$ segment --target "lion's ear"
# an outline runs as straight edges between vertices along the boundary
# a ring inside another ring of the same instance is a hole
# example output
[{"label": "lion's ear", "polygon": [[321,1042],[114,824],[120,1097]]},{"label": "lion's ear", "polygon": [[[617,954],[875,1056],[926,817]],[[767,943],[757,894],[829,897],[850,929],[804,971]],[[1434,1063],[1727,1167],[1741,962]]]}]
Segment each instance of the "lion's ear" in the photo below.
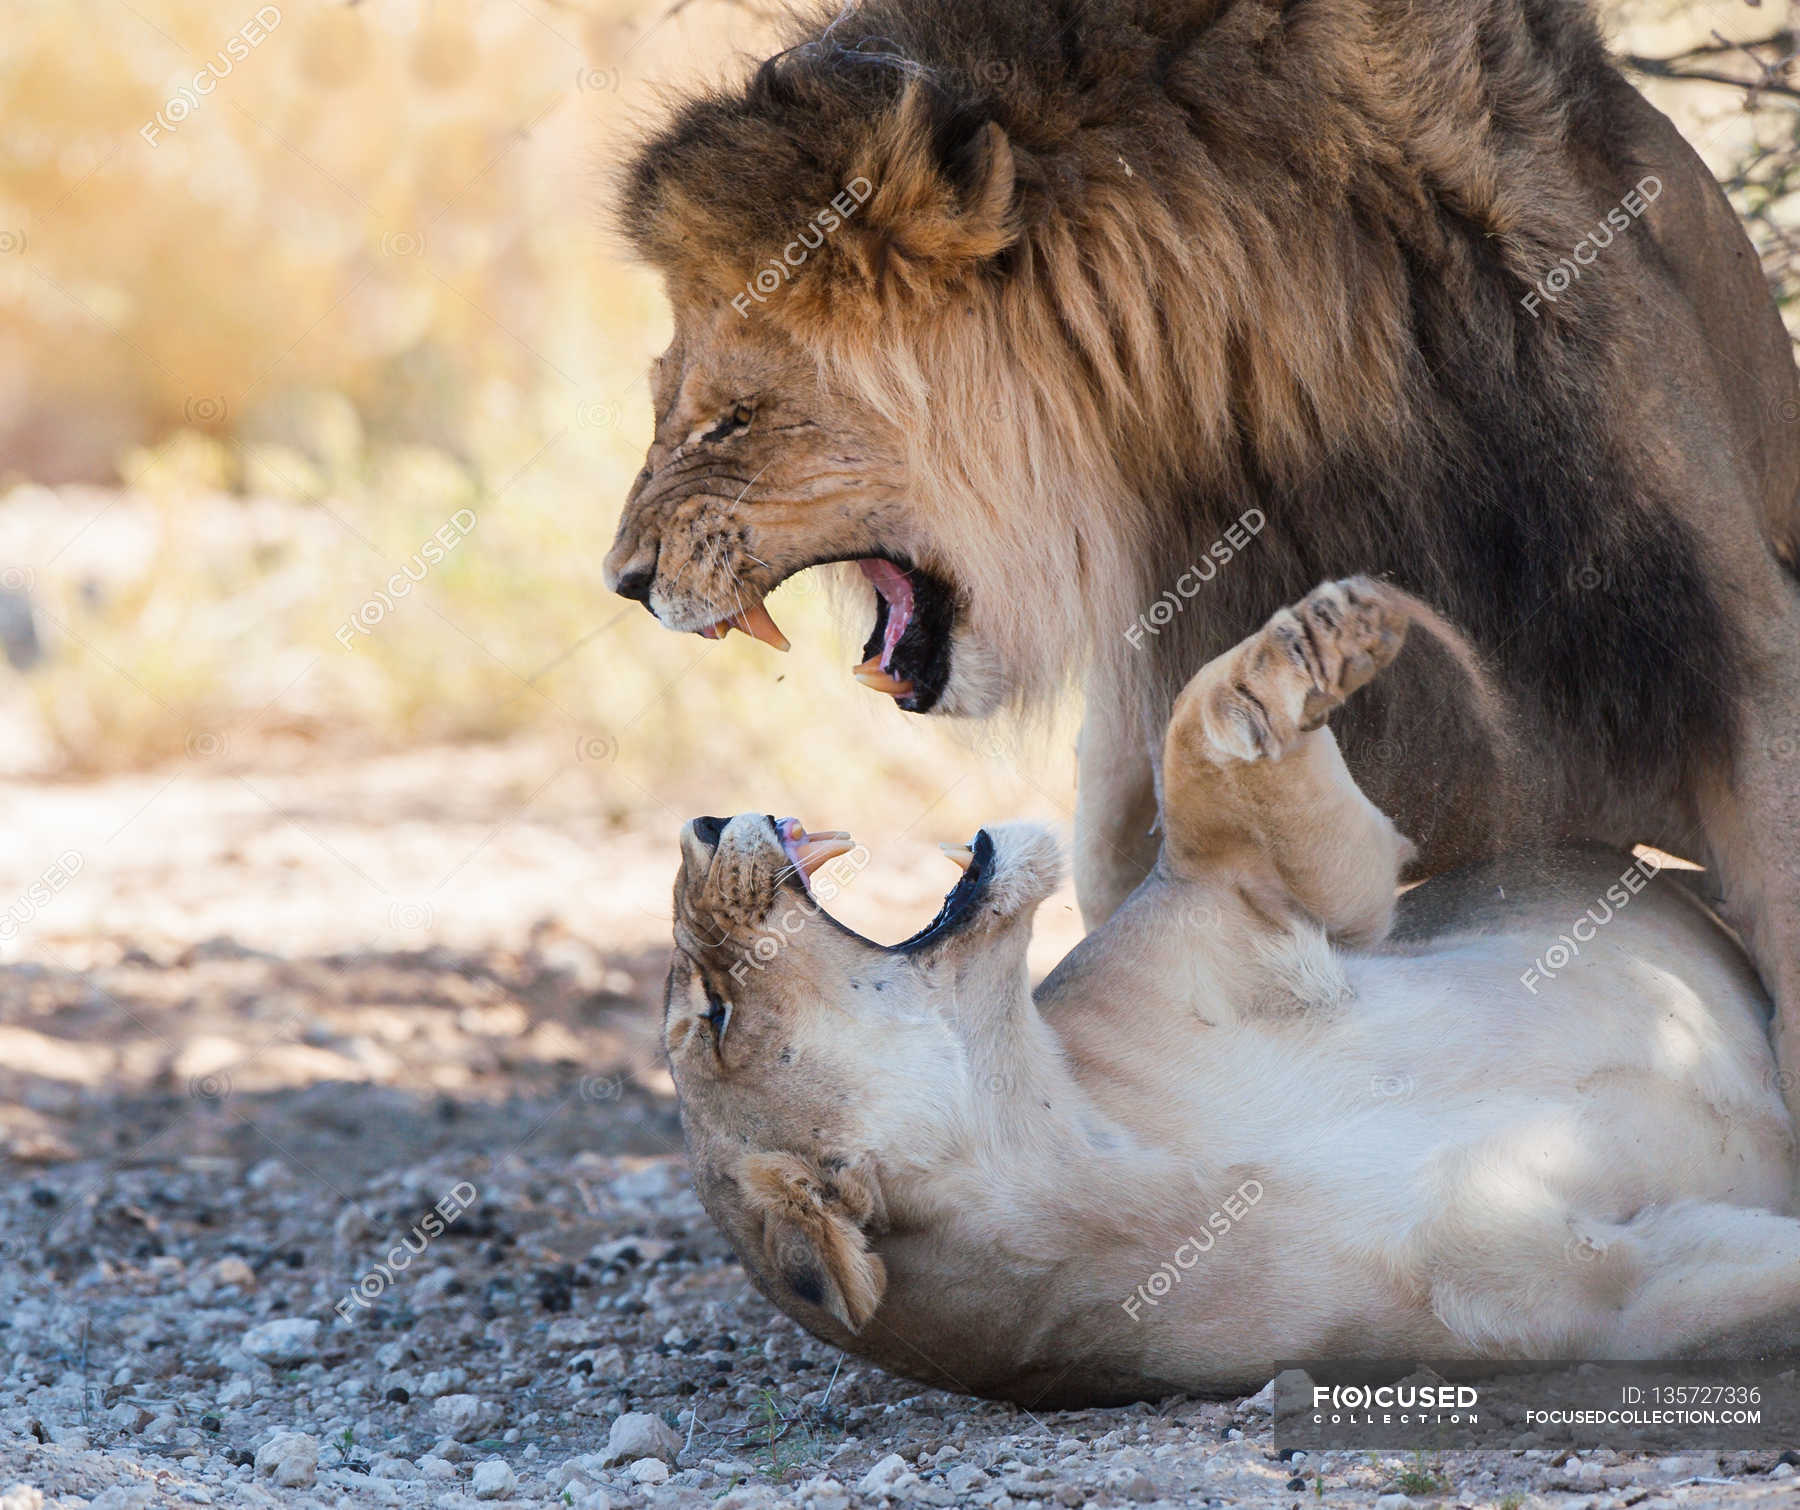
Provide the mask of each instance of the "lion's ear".
[{"label": "lion's ear", "polygon": [[762,1244],[768,1279],[806,1303],[824,1309],[852,1332],[859,1332],[877,1310],[886,1288],[886,1269],[879,1256],[869,1251],[867,1233],[885,1227],[885,1208],[872,1172],[859,1165],[828,1172],[817,1164],[788,1153],[766,1152],[745,1155],[735,1173],[750,1210],[762,1218]]},{"label": "lion's ear", "polygon": [[927,93],[917,84],[905,91],[890,117],[876,130],[860,174],[874,189],[864,209],[837,239],[836,273],[882,301],[896,294],[936,296],[978,264],[1011,247],[1020,234],[1014,152],[1005,131],[993,120],[978,124],[947,146],[933,121]]}]

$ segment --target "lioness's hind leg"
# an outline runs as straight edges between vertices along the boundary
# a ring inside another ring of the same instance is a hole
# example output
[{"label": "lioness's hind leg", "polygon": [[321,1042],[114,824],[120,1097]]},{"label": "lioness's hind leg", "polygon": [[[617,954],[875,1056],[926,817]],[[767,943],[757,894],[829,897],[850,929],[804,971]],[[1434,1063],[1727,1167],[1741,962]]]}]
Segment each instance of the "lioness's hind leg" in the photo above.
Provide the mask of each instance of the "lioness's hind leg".
[{"label": "lioness's hind leg", "polygon": [[1354,783],[1324,722],[1329,713],[1394,659],[1401,649],[1409,620],[1405,599],[1364,577],[1324,584],[1297,605],[1277,612],[1261,630],[1201,668],[1176,701],[1165,743],[1163,805],[1165,867],[1179,879],[1198,880],[1229,870],[1277,886],[1336,937],[1357,944],[1384,935],[1391,917],[1398,871],[1412,847]]}]

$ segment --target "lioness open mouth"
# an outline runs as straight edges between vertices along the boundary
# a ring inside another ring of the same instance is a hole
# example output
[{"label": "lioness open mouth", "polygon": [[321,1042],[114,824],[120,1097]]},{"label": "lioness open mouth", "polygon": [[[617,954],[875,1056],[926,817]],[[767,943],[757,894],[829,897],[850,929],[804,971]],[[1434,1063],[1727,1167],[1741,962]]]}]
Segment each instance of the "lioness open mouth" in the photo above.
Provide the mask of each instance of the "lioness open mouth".
[{"label": "lioness open mouth", "polygon": [[[776,888],[795,882],[813,903],[819,916],[842,932],[870,946],[891,953],[911,953],[940,941],[973,917],[992,877],[995,845],[986,829],[979,830],[970,844],[943,844],[939,846],[962,872],[932,920],[912,936],[894,945],[881,945],[832,917],[813,897],[811,878],[821,867],[857,848],[846,830],[807,831],[796,818],[766,818],[790,865],[776,877]],[[692,819],[691,830],[709,850],[717,850],[728,821],[714,816]]]},{"label": "lioness open mouth", "polygon": [[[902,710],[927,713],[939,699],[949,678],[955,597],[947,585],[929,571],[899,559],[877,556],[853,559],[875,591],[876,620],[863,648],[863,661],[851,672],[861,684],[892,697]],[[734,628],[784,652],[791,644],[776,624],[763,599],[694,632],[718,640]],[[824,560],[799,569],[838,563]]]}]

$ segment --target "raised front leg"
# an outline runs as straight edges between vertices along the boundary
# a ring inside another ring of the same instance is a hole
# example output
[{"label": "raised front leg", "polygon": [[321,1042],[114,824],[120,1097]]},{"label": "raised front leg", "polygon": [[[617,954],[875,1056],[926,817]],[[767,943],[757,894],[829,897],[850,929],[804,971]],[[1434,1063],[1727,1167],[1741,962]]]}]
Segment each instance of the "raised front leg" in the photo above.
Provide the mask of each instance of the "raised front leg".
[{"label": "raised front leg", "polygon": [[1342,943],[1365,944],[1382,938],[1391,922],[1399,868],[1411,854],[1411,845],[1353,782],[1324,719],[1395,657],[1410,623],[1406,598],[1364,577],[1324,584],[1195,674],[1176,702],[1165,742],[1163,778],[1163,868],[1180,881],[1232,879],[1255,906],[1297,905]]}]

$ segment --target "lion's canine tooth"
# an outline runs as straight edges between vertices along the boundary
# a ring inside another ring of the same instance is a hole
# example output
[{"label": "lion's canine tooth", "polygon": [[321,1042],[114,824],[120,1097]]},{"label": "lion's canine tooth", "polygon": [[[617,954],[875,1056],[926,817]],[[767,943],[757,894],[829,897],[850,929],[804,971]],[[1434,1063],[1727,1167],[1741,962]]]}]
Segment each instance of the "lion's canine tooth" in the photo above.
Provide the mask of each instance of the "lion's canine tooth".
[{"label": "lion's canine tooth", "polygon": [[886,693],[898,699],[911,694],[914,686],[910,681],[897,679],[880,667],[878,658],[872,656],[869,660],[853,669],[853,676],[862,684],[880,692]]},{"label": "lion's canine tooth", "polygon": [[790,642],[778,628],[763,601],[759,599],[754,605],[731,615],[725,622],[782,653],[790,650]]},{"label": "lion's canine tooth", "polygon": [[965,873],[974,860],[973,848],[967,844],[939,843],[939,849]]}]

